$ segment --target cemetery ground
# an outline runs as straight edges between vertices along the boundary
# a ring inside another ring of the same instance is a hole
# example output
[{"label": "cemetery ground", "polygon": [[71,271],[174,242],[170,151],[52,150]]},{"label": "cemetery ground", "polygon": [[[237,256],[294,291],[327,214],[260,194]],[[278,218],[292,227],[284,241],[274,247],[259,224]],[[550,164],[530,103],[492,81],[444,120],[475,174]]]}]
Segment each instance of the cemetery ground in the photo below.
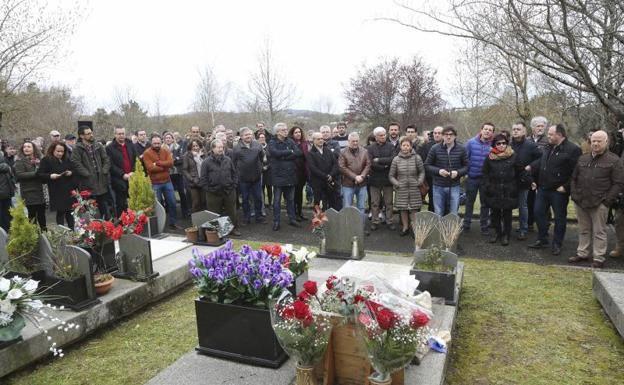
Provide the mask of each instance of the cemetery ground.
[{"label": "cemetery ground", "polygon": [[[549,250],[531,250],[526,247],[533,238],[523,242],[513,240],[509,247],[488,244],[478,231],[478,224],[473,221],[472,231],[460,237],[461,257],[465,265],[464,281],[446,378],[446,384],[601,384],[624,383],[624,343],[592,294],[592,269],[567,267],[567,257],[574,252],[576,244],[576,225],[569,224],[562,256],[551,256]],[[193,301],[197,290],[189,285],[166,299],[95,333],[87,339],[67,349],[64,359],[46,361],[0,380],[4,384],[143,384],[197,346]],[[279,233],[271,231],[270,225],[253,225],[242,227],[243,236],[235,242],[237,246],[247,242],[256,247],[267,241],[316,246],[317,238],[304,226],[301,230],[284,225]],[[410,259],[414,241],[382,227],[364,240],[366,250],[375,250],[376,254],[402,255]],[[608,259],[608,268],[624,270],[624,261]],[[324,261],[314,259],[311,267]]]}]

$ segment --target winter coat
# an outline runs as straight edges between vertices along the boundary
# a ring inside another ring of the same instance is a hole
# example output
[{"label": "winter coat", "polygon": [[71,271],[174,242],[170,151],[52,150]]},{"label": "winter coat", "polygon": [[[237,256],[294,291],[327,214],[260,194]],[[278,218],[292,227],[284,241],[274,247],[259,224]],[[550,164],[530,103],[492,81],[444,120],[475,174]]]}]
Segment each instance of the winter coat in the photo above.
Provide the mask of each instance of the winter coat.
[{"label": "winter coat", "polygon": [[419,186],[423,183],[425,176],[425,169],[421,158],[414,151],[407,155],[400,152],[392,161],[389,172],[389,180],[395,188],[395,198],[393,206],[398,210],[418,210],[422,205],[422,198]]},{"label": "winter coat", "polygon": [[364,179],[362,183],[357,186],[361,186],[366,185],[367,179],[370,169],[370,161],[367,150],[364,147],[360,146],[354,151],[348,147],[342,150],[339,160],[339,167],[342,177],[342,186],[353,187],[356,185],[355,180],[356,176],[361,175]]},{"label": "winter coat", "polygon": [[[67,211],[72,209],[72,206],[76,201],[72,195],[72,191],[77,189],[77,184],[73,167],[69,157],[65,157],[65,159],[59,160],[55,157],[46,156],[41,161],[37,174],[42,180],[47,183],[48,187],[50,202],[50,207],[51,211]],[[73,175],[69,176],[63,175],[59,178],[53,180],[50,177],[51,174],[61,174],[66,171],[71,171]]]},{"label": "winter coat", "polygon": [[236,169],[231,159],[226,155],[216,156],[211,154],[204,159],[201,166],[200,186],[206,191],[213,193],[226,195],[235,190],[238,184],[238,177]]},{"label": "winter coat", "polygon": [[308,152],[308,142],[294,142],[299,148],[301,152],[301,155],[296,157],[295,161],[297,178],[297,184],[301,185],[306,182],[308,173],[307,169],[306,160]]},{"label": "winter coat", "polygon": [[[433,184],[442,187],[459,186],[461,177],[467,174],[468,168],[468,162],[467,153],[464,147],[460,144],[456,142],[449,152],[445,144],[442,142],[432,147],[425,162],[426,171],[431,174],[432,178]],[[438,172],[442,169],[449,171],[457,171],[458,175],[454,180],[451,176],[443,177]]]},{"label": "winter coat", "polygon": [[313,190],[316,191],[320,190],[327,185],[328,176],[332,177],[333,181],[337,184],[340,176],[340,171],[338,165],[338,161],[335,157],[334,154],[328,146],[323,146],[323,154],[313,145],[311,149],[308,153],[307,162],[310,178],[310,184]]},{"label": "winter coat", "polygon": [[488,156],[492,147],[492,141],[482,141],[480,133],[477,136],[470,139],[466,144],[466,152],[469,164],[468,171],[468,177],[475,179],[481,178],[483,165],[485,160]]},{"label": "winter coat", "polygon": [[546,147],[549,146],[548,138],[546,134],[544,134],[536,138],[532,137],[534,136],[529,136],[528,135],[527,140],[533,143],[537,146],[539,150],[543,152]]},{"label": "winter coat", "polygon": [[252,183],[258,182],[262,176],[262,168],[264,157],[264,152],[261,145],[255,140],[251,142],[249,147],[245,146],[241,140],[233,150],[233,161],[238,173],[241,182]]},{"label": "winter coat", "polygon": [[173,166],[173,159],[170,151],[163,147],[161,147],[158,152],[152,147],[148,147],[143,153],[143,161],[146,171],[150,178],[152,184],[161,184],[171,182],[169,171]]},{"label": "winter coat", "polygon": [[566,138],[559,146],[548,145],[543,151],[542,156],[531,164],[531,169],[534,176],[537,176],[537,183],[539,187],[548,190],[555,190],[562,185],[566,192],[570,193],[570,183],[571,177],[581,153],[581,149],[575,144],[571,142]]},{"label": "winter coat", "polygon": [[[183,157],[183,165],[181,169],[182,173],[188,184],[192,188],[201,188],[200,183],[200,175],[198,171],[197,165],[192,153],[192,151],[187,151]],[[201,159],[206,159],[203,155]]]},{"label": "winter coat", "polygon": [[183,147],[178,144],[174,142],[171,146],[167,146],[167,148],[170,152],[173,160],[173,167],[169,171],[170,175],[181,174],[181,169],[183,165],[183,153],[184,155]]},{"label": "winter coat", "polygon": [[[129,191],[129,182],[123,179],[124,174],[123,165],[123,161],[122,146],[114,140],[106,147],[106,152],[109,158],[110,162],[111,185],[114,191]],[[125,145],[128,156],[130,162],[131,172],[134,172],[136,159],[138,155],[134,145],[130,140],[126,139],[125,141]]]},{"label": "winter coat", "polygon": [[93,142],[93,148],[95,163],[88,151],[84,142],[81,141],[76,143],[75,147],[71,154],[71,161],[76,174],[75,176],[78,181],[79,190],[90,190],[94,196],[106,194],[108,191],[110,164],[110,160],[106,153],[104,146],[97,142]]},{"label": "winter coat", "polygon": [[[380,187],[387,186],[391,186],[392,184],[389,179],[388,174],[390,170],[390,167],[396,155],[396,149],[388,140],[381,145],[376,142],[367,147],[368,154],[371,166],[368,183],[371,186]],[[377,162],[372,160],[377,159]]]},{"label": "winter coat", "polygon": [[511,156],[505,159],[500,159],[494,160],[488,157],[485,161],[483,167],[483,175],[481,181],[481,186],[487,206],[494,209],[503,209],[510,210],[518,207],[518,180],[521,174],[522,166],[518,164],[516,154],[512,154]]},{"label": "winter coat", "polygon": [[30,158],[21,158],[15,161],[15,168],[16,178],[20,185],[20,194],[26,205],[36,205],[45,204],[43,189],[43,183],[41,179],[37,174],[37,166],[31,163]]},{"label": "winter coat", "polygon": [[574,202],[584,209],[590,209],[595,208],[602,204],[609,207],[614,203],[619,193],[624,191],[624,167],[619,157],[608,151],[593,158],[591,154],[592,153],[581,155],[571,177],[571,197]]},{"label": "winter coat", "polygon": [[291,138],[285,138],[283,141],[275,138],[268,143],[268,149],[270,160],[272,186],[293,186],[297,184],[296,164],[295,160],[303,154],[300,149]]},{"label": "winter coat", "polygon": [[0,199],[7,199],[13,197],[15,192],[15,183],[12,169],[10,165],[6,161],[1,151],[0,153]]}]

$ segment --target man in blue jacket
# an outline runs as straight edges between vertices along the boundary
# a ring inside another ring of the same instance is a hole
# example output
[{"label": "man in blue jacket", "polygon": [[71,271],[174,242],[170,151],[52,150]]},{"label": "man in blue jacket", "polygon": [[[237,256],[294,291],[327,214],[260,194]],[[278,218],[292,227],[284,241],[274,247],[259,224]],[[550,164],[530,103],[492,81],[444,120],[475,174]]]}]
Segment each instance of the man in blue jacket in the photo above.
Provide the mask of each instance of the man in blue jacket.
[{"label": "man in blue jacket", "polygon": [[465,184],[466,195],[465,212],[463,227],[464,231],[469,231],[473,212],[474,203],[476,199],[477,193],[479,193],[480,205],[480,222],[481,232],[484,236],[489,234],[489,209],[486,205],[483,192],[481,188],[481,183],[483,163],[489,154],[491,149],[492,139],[495,128],[494,124],[487,122],[482,125],[480,132],[466,143],[466,151],[469,163],[468,172],[468,177]]},{"label": "man in blue jacket", "polygon": [[457,133],[453,125],[448,125],[443,130],[443,141],[433,146],[428,155],[425,165],[427,172],[431,174],[433,179],[433,188],[434,210],[440,217],[449,213],[457,214],[459,206],[460,184],[461,177],[467,174],[468,168],[468,160],[465,148],[456,142]]}]

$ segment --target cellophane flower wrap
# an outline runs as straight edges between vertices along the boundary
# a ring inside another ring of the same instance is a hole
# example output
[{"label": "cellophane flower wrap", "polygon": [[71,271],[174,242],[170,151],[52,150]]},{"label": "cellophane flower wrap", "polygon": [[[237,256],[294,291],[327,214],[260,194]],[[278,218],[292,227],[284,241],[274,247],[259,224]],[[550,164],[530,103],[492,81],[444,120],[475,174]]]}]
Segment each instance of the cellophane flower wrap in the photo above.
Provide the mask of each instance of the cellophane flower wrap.
[{"label": "cellophane flower wrap", "polygon": [[288,257],[285,261],[284,265],[292,272],[295,277],[297,277],[309,269],[310,260],[316,256],[316,252],[309,251],[306,247],[302,247],[299,249],[295,249],[292,244],[287,244],[283,245],[277,244],[264,244],[260,248],[276,258],[281,258],[284,254]]},{"label": "cellophane flower wrap", "polygon": [[281,297],[273,302],[270,309],[272,326],[280,344],[287,353],[296,360],[299,367],[313,367],[323,356],[328,344],[332,326],[332,319],[335,315],[323,310],[323,305],[319,298],[316,282],[307,280],[304,284],[304,289],[295,299],[290,292],[282,293]]},{"label": "cellophane flower wrap", "polygon": [[414,298],[393,290],[390,285],[385,285],[379,280],[373,282],[363,282],[358,288],[369,293],[368,298],[358,303],[355,309],[358,331],[365,341],[366,349],[375,372],[371,377],[381,382],[389,379],[392,373],[403,368],[410,363],[416,354],[419,345],[426,341],[428,332],[426,327],[433,315],[431,311],[417,304]]},{"label": "cellophane flower wrap", "polygon": [[263,307],[268,307],[270,299],[278,298],[283,291],[293,284],[294,278],[292,273],[285,265],[288,256],[283,253],[276,257],[263,250],[253,250],[249,245],[244,245],[238,250],[234,250],[232,242],[228,241],[222,248],[205,255],[193,248],[193,257],[189,262],[190,272],[201,296],[210,301],[220,303],[249,305]]},{"label": "cellophane flower wrap", "polygon": [[322,299],[325,310],[339,314],[344,322],[349,322],[353,323],[355,320],[355,311],[357,306],[369,297],[371,293],[356,285],[360,282],[356,278],[348,277],[337,277],[333,275],[328,277],[325,283],[325,290],[322,295]]},{"label": "cellophane flower wrap", "polygon": [[[44,305],[42,301],[53,297],[42,294],[38,292],[38,281],[17,276],[10,277],[6,276],[7,272],[5,268],[0,265],[0,341],[9,341],[18,338],[27,321],[31,322],[37,328],[47,335],[49,333],[40,324],[41,321],[46,320],[59,324],[56,329],[65,332],[74,329],[78,329],[80,325],[73,323],[68,323],[57,318],[48,313],[48,310],[58,308],[48,305]],[[47,340],[50,344],[49,350],[56,356],[62,357],[64,354],[62,350],[57,347],[51,336],[47,336]]]}]

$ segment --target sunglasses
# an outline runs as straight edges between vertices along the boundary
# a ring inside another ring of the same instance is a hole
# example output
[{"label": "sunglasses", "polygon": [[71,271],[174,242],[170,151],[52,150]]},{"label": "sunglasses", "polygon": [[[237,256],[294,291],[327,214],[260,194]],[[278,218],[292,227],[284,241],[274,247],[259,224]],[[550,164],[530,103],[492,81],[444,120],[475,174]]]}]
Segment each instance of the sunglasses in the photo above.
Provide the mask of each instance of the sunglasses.
[{"label": "sunglasses", "polygon": [[494,143],[498,146],[499,145],[507,145],[507,142],[503,142],[505,141],[502,142],[498,142]]}]

